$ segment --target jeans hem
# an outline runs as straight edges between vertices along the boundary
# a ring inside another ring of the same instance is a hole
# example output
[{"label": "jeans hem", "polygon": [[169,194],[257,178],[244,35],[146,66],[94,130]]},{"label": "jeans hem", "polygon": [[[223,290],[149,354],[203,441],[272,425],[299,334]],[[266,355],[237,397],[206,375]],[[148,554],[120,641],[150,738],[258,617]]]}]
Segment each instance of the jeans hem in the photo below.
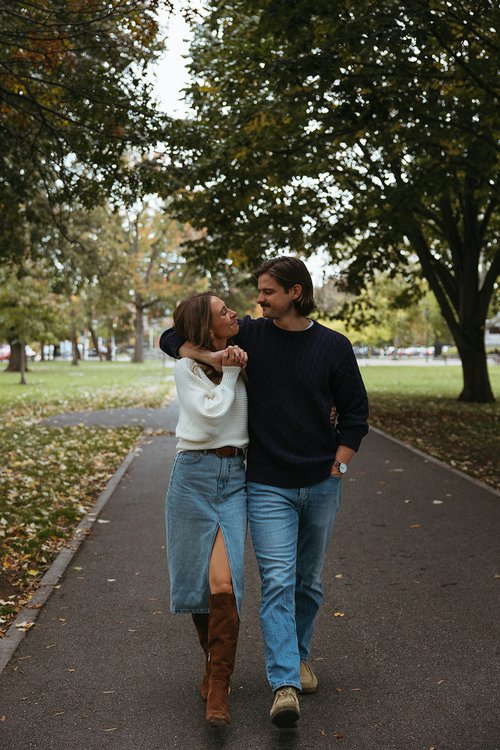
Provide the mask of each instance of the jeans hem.
[{"label": "jeans hem", "polygon": [[210,610],[207,608],[193,608],[189,609],[185,608],[170,608],[170,612],[174,614],[208,614]]},{"label": "jeans hem", "polygon": [[296,690],[301,691],[300,680],[297,684],[292,681],[284,681],[286,682],[279,683],[275,686],[271,687],[273,693],[274,693],[278,690],[283,687],[294,687]]}]

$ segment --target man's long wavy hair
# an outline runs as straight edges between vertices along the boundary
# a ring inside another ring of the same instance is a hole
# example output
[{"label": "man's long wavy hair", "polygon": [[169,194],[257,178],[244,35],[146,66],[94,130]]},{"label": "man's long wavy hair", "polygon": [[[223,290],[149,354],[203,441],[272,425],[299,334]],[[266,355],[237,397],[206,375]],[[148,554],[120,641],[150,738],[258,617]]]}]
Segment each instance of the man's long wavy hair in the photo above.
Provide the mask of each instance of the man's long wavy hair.
[{"label": "man's long wavy hair", "polygon": [[303,316],[306,316],[316,308],[314,297],[313,285],[311,277],[307,268],[301,260],[295,257],[281,256],[282,257],[273,258],[263,262],[254,273],[256,279],[267,272],[287,293],[291,287],[298,283],[302,288],[302,292],[300,297],[294,301],[294,305],[298,313]]}]

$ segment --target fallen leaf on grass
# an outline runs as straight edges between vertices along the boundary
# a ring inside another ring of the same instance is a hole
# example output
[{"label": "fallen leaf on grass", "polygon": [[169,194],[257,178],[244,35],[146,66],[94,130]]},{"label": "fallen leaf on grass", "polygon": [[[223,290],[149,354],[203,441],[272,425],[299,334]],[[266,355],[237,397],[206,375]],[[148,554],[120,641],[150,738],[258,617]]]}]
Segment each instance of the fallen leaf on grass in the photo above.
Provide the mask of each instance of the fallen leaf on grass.
[{"label": "fallen leaf on grass", "polygon": [[338,741],[343,740],[344,736],[342,733],[336,733],[333,735],[335,740],[340,740]]},{"label": "fallen leaf on grass", "polygon": [[346,613],[342,612],[339,611],[334,613],[334,617],[344,617]]},{"label": "fallen leaf on grass", "polygon": [[421,524],[419,523],[415,523],[417,524],[412,524],[411,523],[410,528],[421,528]]}]

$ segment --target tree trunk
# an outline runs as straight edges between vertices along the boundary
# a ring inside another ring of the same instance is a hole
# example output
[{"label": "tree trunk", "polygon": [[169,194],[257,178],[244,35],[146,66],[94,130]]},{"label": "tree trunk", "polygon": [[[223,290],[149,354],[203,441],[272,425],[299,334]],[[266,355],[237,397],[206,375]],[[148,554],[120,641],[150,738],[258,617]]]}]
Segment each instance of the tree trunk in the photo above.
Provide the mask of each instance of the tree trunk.
[{"label": "tree trunk", "polygon": [[443,347],[443,343],[437,338],[435,338],[434,343],[434,358],[438,358],[442,353]]},{"label": "tree trunk", "polygon": [[457,336],[456,341],[462,363],[463,375],[463,388],[458,400],[466,402],[491,403],[495,401],[489,378],[484,340],[484,330],[481,326],[478,330],[467,330],[463,336]]},{"label": "tree trunk", "polygon": [[40,360],[41,362],[45,362],[46,361],[45,350],[44,352],[45,346],[44,342],[40,342]]},{"label": "tree trunk", "polygon": [[21,353],[20,360],[20,370],[21,376],[19,385],[26,385],[26,380],[25,376],[26,368],[26,359],[25,344],[23,340],[20,344]]},{"label": "tree trunk", "polygon": [[10,356],[6,372],[21,372],[21,368],[22,364],[21,360],[22,358],[22,346],[20,341],[17,340],[13,341],[9,341],[10,349]]},{"label": "tree trunk", "polygon": [[143,316],[142,297],[140,293],[136,291],[134,296],[135,314],[134,320],[135,336],[134,352],[132,361],[136,363],[141,363],[144,361],[143,352],[144,334],[143,321]]},{"label": "tree trunk", "polygon": [[103,355],[100,349],[99,344],[98,338],[95,331],[93,327],[89,324],[89,332],[90,332],[95,351],[100,361],[104,360],[103,359]]},{"label": "tree trunk", "polygon": [[106,354],[106,361],[112,361],[112,356],[113,340],[110,336],[106,341],[106,345],[107,349]]},{"label": "tree trunk", "polygon": [[73,326],[71,332],[72,354],[72,363],[71,361],[72,366],[77,366],[80,358],[80,353],[78,349],[78,344],[76,331]]},{"label": "tree trunk", "polygon": [[[436,297],[439,307],[457,346],[461,358],[463,373],[463,389],[459,396],[459,401],[483,403],[495,402],[489,379],[484,339],[486,314],[491,297],[497,267],[500,262],[500,254],[491,265],[481,290],[479,286],[478,268],[479,250],[464,240],[461,244],[459,256],[462,260],[462,272],[455,271],[455,276],[432,255],[422,228],[414,222],[407,235],[419,258],[424,276]],[[444,223],[455,221],[449,208],[449,203],[444,200],[443,205],[446,212]],[[471,224],[476,220],[469,216],[468,219]],[[457,227],[453,226],[453,231],[457,231]],[[469,269],[465,274],[464,268]]]}]

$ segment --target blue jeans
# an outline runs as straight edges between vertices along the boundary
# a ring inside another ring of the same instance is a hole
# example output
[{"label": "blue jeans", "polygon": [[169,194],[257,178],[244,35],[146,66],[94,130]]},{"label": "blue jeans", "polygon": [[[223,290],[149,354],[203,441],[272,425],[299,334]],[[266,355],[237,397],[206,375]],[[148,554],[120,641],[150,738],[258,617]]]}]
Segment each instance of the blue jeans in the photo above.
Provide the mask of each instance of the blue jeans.
[{"label": "blue jeans", "polygon": [[172,612],[187,613],[209,612],[209,566],[214,542],[219,527],[223,536],[231,572],[233,590],[240,617],[243,592],[244,556],[247,522],[246,483],[244,462],[242,456],[222,458],[203,450],[179,452],[174,460],[166,501],[167,548],[170,586],[170,608]]},{"label": "blue jeans", "polygon": [[251,482],[247,484],[248,513],[253,543],[262,582],[262,595],[260,615],[265,646],[267,676],[273,692],[286,684],[300,689],[300,660],[308,660],[315,619],[323,597],[322,574],[326,550],[332,533],[334,521],[340,503],[342,479],[331,476],[324,481],[311,486],[294,489],[280,488]]}]

